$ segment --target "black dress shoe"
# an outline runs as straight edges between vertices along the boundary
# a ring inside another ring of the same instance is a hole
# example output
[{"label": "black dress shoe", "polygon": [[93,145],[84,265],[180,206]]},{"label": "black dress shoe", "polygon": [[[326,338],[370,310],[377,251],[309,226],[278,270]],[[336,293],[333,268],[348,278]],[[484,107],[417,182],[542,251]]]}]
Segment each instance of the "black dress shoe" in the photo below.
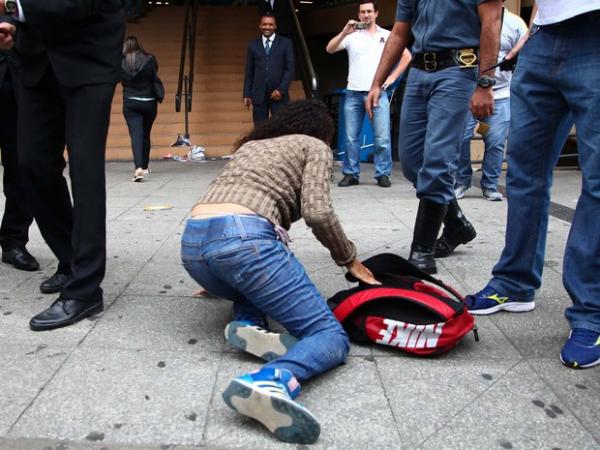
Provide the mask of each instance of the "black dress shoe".
[{"label": "black dress shoe", "polygon": [[4,262],[13,265],[16,269],[28,271],[35,271],[39,270],[39,264],[35,258],[29,253],[25,247],[18,247],[7,251],[3,251],[2,256],[2,262]]},{"label": "black dress shoe", "polygon": [[47,294],[56,293],[60,292],[69,279],[70,275],[57,272],[41,283],[40,288],[40,292]]},{"label": "black dress shoe", "polygon": [[50,330],[73,324],[87,317],[93,316],[103,312],[103,304],[102,300],[93,303],[82,301],[67,299],[63,299],[59,298],[47,309],[33,317],[30,321],[30,326],[31,330],[36,331]]},{"label": "black dress shoe", "polygon": [[338,184],[339,187],[347,187],[357,185],[359,184],[359,179],[358,177],[353,175],[345,174],[343,178]]}]

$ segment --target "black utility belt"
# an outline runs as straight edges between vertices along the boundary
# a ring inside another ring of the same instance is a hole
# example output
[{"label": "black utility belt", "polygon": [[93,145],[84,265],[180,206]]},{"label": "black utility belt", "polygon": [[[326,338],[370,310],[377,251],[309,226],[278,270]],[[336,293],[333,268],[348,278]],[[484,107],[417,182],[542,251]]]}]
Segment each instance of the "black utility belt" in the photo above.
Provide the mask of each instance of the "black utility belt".
[{"label": "black utility belt", "polygon": [[456,49],[415,53],[411,63],[412,67],[429,72],[433,72],[456,66],[466,69],[474,68],[478,67],[479,61],[478,48],[465,48],[463,49]]}]

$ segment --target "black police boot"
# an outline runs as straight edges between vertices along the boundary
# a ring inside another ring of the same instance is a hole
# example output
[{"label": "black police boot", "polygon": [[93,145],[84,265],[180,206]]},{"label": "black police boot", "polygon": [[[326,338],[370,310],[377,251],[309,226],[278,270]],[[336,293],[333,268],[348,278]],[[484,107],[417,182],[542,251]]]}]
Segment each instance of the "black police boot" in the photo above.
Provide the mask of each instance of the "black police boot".
[{"label": "black police boot", "polygon": [[448,256],[454,252],[455,248],[459,245],[467,243],[473,240],[477,234],[472,224],[465,217],[456,199],[449,203],[446,214],[443,221],[444,227],[442,234],[436,245],[435,253],[435,257],[441,258]]},{"label": "black police boot", "polygon": [[436,274],[437,270],[434,257],[437,237],[444,217],[446,212],[446,205],[434,202],[423,197],[420,201],[416,218],[409,260],[413,265],[429,274]]}]

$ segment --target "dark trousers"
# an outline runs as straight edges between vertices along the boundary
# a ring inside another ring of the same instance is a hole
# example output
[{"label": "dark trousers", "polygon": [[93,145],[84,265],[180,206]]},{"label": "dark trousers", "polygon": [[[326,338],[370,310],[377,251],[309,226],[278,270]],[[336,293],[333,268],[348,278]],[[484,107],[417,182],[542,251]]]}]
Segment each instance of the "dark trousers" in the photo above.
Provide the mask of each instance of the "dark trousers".
[{"label": "dark trousers", "polygon": [[124,99],[123,108],[123,112],[128,128],[130,135],[135,168],[148,169],[151,145],[151,129],[157,114],[157,100],[148,101],[144,101],[129,99]]},{"label": "dark trousers", "polygon": [[[269,119],[269,111],[271,115],[276,113],[282,106],[289,102],[289,95],[285,95],[280,101],[274,101],[267,97],[262,103],[258,104],[253,103],[253,121],[256,126],[260,123]],[[267,94],[270,95],[270,92]]]},{"label": "dark trousers", "polygon": [[27,198],[22,185],[22,181],[19,175],[17,145],[17,105],[10,73],[6,73],[4,80],[0,86],[0,147],[3,169],[3,188],[6,201],[0,229],[0,246],[5,251],[18,247],[24,247],[28,241],[28,231],[33,219],[32,214],[27,205]]},{"label": "dark trousers", "polygon": [[[59,85],[50,68],[41,83],[34,87],[22,87],[20,94],[18,135],[22,173],[26,176],[32,210],[44,238],[59,261],[59,271],[73,274],[61,292],[60,298],[94,302],[102,299],[101,283],[104,277],[106,260],[106,226],[105,151],[111,105],[115,84],[95,84],[70,88]],[[63,173],[66,164],[63,155],[65,144],[68,152],[73,205]]]}]

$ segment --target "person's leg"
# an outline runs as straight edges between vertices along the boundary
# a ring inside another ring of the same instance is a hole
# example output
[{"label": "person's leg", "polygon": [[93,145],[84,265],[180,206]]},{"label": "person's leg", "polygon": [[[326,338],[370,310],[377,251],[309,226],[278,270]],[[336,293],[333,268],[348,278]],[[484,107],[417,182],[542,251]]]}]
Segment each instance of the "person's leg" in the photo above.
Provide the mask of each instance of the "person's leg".
[{"label": "person's leg", "polygon": [[4,213],[0,227],[0,246],[4,252],[15,249],[24,249],[28,241],[28,231],[33,219],[22,184],[22,180],[19,174],[17,139],[17,106],[10,76],[8,73],[0,87],[0,135],[0,149],[3,168],[3,188],[5,199]]},{"label": "person's leg", "polygon": [[597,276],[600,272],[600,235],[597,230],[600,217],[600,118],[597,108],[600,95],[600,41],[598,32],[591,33],[587,30],[597,29],[600,24],[600,19],[597,14],[595,20],[591,15],[587,19],[583,16],[558,38],[561,44],[568,47],[565,72],[561,78],[562,92],[565,96],[572,112],[576,127],[579,161],[583,179],[581,191],[566,246],[563,264],[563,283],[574,305],[566,309],[565,315],[573,331],[561,353],[562,362],[571,367],[591,367],[600,363],[600,280]]},{"label": "person's leg", "polygon": [[[567,104],[556,83],[556,68],[563,65],[563,56],[554,54],[556,42],[552,35],[539,31],[531,37],[519,56],[519,68],[514,74],[511,85],[511,115],[507,149],[507,166],[506,187],[508,207],[505,245],[499,260],[492,270],[492,278],[483,290],[468,298],[469,308],[473,314],[489,314],[502,310],[517,312],[532,310],[535,305],[533,301],[535,291],[541,284],[548,220],[548,211],[553,172],[561,147],[554,144],[557,137],[554,132],[567,114]],[[527,226],[523,226],[524,217],[527,221]],[[563,135],[562,142],[567,138]]]},{"label": "person's leg", "polygon": [[289,95],[287,94],[279,101],[270,101],[269,104],[270,112],[271,110],[271,115],[275,114],[284,106],[288,103],[289,103]]},{"label": "person's leg", "polygon": [[[73,220],[71,199],[63,173],[65,162],[63,155],[65,142],[64,133],[64,106],[60,98],[56,81],[53,75],[47,74],[43,83],[35,88],[22,86],[19,91],[18,124],[18,136],[20,176],[26,181],[23,185],[34,217],[44,239],[58,260],[57,272],[63,278],[71,272],[72,249],[71,237]],[[55,288],[62,287],[64,281]]]},{"label": "person's leg", "polygon": [[466,128],[459,156],[455,179],[455,188],[457,200],[463,197],[466,190],[471,187],[472,172],[471,159],[471,143],[477,123],[477,121],[469,111],[468,115]]},{"label": "person's leg", "polygon": [[61,93],[65,103],[65,126],[66,144],[69,155],[69,169],[72,190],[74,219],[73,228],[73,247],[72,276],[61,292],[61,298],[71,299],[86,302],[102,302],[102,290],[100,286],[104,276],[106,261],[106,203],[105,180],[105,149],[110,116],[111,103],[115,88],[114,84],[86,85],[78,88],[63,88]]},{"label": "person's leg", "polygon": [[255,126],[269,119],[269,109],[268,104],[265,100],[265,102],[258,104],[253,103],[252,108],[253,121]]},{"label": "person's leg", "polygon": [[139,110],[140,106],[139,103],[145,103],[136,100],[124,99],[123,108],[123,112],[130,136],[135,169],[144,168],[144,120],[142,112]]},{"label": "person's leg", "polygon": [[146,102],[145,109],[143,116],[143,152],[142,169],[148,169],[150,157],[151,145],[151,132],[154,121],[157,115],[157,101],[150,101]]},{"label": "person's leg", "polygon": [[482,171],[481,188],[493,191],[498,191],[498,182],[501,172],[510,120],[510,98],[500,99],[495,101],[493,114],[487,121],[490,130],[484,135],[485,149],[482,167]]},{"label": "person's leg", "polygon": [[346,139],[346,149],[342,171],[344,175],[350,175],[356,178],[360,177],[360,135],[365,115],[364,97],[362,92],[347,90],[345,95],[344,108]]},{"label": "person's leg", "polygon": [[384,176],[390,176],[392,168],[391,147],[390,112],[390,105],[388,95],[383,90],[379,100],[379,105],[373,109],[373,120],[371,121],[374,134],[374,153],[375,179]]}]

